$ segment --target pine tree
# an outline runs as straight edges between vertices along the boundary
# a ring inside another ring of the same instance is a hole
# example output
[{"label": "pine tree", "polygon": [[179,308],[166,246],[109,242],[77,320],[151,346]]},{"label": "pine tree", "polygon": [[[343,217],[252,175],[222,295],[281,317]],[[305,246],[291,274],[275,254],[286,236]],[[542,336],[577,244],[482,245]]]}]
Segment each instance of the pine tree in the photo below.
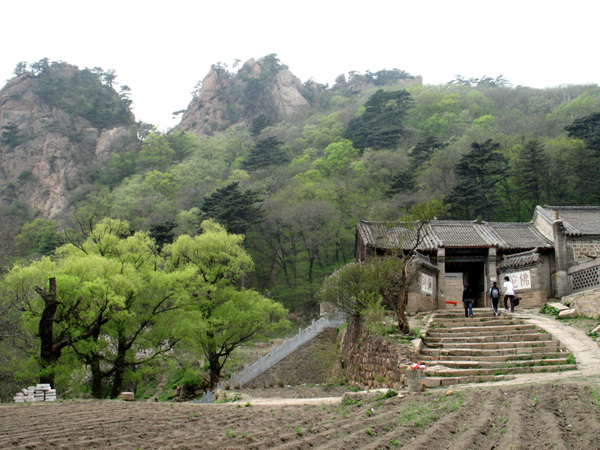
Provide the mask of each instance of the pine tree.
[{"label": "pine tree", "polygon": [[251,191],[242,191],[239,187],[239,183],[236,182],[219,189],[214,192],[205,198],[204,203],[201,209],[208,217],[213,219],[226,228],[229,233],[236,234],[246,234],[247,230],[253,225],[261,222],[264,218],[264,214],[260,207],[255,205],[262,201],[256,193]]},{"label": "pine tree", "polygon": [[455,168],[458,182],[446,199],[449,209],[449,215],[456,219],[472,219],[477,218],[485,220],[489,220],[493,218],[498,205],[497,190],[498,183],[505,174],[507,159],[498,151],[500,146],[489,139],[483,143],[472,142],[472,150],[461,158]]},{"label": "pine tree", "polygon": [[543,199],[547,197],[548,193],[549,175],[549,158],[546,154],[542,145],[538,140],[529,140],[521,149],[518,155],[516,171],[516,181],[517,191],[521,200],[525,205],[531,215],[536,206],[541,204]]}]

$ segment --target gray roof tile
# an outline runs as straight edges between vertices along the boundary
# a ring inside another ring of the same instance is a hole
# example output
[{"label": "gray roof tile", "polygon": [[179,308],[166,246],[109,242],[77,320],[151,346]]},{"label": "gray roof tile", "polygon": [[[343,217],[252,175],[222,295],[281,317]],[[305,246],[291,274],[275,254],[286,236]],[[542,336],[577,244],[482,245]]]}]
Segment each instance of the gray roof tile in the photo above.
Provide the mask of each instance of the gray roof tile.
[{"label": "gray roof tile", "polygon": [[554,211],[558,211],[559,219],[561,219],[565,225],[567,234],[572,235],[600,235],[600,206],[544,206],[544,208],[538,208],[545,212],[545,217],[549,217],[551,221],[554,221]]},{"label": "gray roof tile", "polygon": [[[463,221],[442,221],[434,220],[424,227],[420,244],[417,248],[423,251],[433,251],[440,247],[496,247],[500,249],[517,249],[552,248],[553,244],[534,228],[532,223],[482,223]],[[367,246],[377,248],[401,248],[408,249],[414,247],[416,232],[408,228],[411,224],[400,222],[379,222],[361,221],[357,226],[357,232]]]}]

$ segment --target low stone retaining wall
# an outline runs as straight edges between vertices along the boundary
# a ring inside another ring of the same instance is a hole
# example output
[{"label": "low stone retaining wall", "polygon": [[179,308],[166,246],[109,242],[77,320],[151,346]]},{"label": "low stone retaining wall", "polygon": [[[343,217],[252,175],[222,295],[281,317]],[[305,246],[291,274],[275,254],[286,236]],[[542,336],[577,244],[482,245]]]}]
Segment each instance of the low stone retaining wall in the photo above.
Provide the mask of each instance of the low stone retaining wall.
[{"label": "low stone retaining wall", "polygon": [[600,288],[599,288],[589,290],[576,293],[566,296],[562,298],[562,303],[569,303],[571,307],[575,309],[580,315],[596,319],[596,318],[600,319]]},{"label": "low stone retaining wall", "polygon": [[411,345],[402,345],[389,342],[381,336],[374,335],[362,328],[362,324],[351,318],[343,339],[342,348],[345,359],[347,382],[362,389],[389,388],[400,390],[406,382],[406,371],[408,366],[415,361],[416,355]]}]

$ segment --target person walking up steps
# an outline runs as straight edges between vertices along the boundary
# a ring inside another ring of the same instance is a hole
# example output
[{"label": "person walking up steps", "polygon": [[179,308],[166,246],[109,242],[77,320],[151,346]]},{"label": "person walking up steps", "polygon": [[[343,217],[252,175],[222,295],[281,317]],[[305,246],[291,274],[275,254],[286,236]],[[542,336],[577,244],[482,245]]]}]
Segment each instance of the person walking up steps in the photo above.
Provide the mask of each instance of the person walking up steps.
[{"label": "person walking up steps", "polygon": [[504,302],[505,310],[509,311],[508,310],[508,301],[510,298],[511,312],[514,312],[514,286],[512,282],[510,280],[508,276],[504,276]]},{"label": "person walking up steps", "polygon": [[490,296],[492,303],[494,314],[494,316],[498,316],[498,307],[500,296],[500,290],[497,285],[497,281],[493,281],[492,283],[492,287],[490,289]]},{"label": "person walking up steps", "polygon": [[468,285],[465,285],[464,288],[462,302],[463,300],[463,304],[465,311],[465,317],[473,317],[473,292]]}]

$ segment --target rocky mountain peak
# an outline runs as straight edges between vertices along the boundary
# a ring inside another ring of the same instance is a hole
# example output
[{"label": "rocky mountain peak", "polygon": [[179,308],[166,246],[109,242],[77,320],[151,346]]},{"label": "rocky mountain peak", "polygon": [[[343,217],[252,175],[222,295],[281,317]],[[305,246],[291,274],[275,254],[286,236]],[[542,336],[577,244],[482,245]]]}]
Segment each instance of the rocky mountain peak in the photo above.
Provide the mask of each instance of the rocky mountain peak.
[{"label": "rocky mountain peak", "polygon": [[275,121],[283,120],[293,115],[309,109],[309,102],[305,95],[306,90],[299,79],[290,72],[288,67],[280,63],[274,54],[256,59],[252,58],[245,62],[236,74],[231,73],[221,64],[213,65],[201,84],[202,88],[190,103],[182,118],[181,122],[177,128],[182,131],[192,132],[198,135],[203,135],[222,130],[234,124],[248,124],[257,116],[264,115]]},{"label": "rocky mountain peak", "polygon": [[[83,169],[97,162],[107,159],[113,146],[121,144],[135,131],[135,120],[128,108],[113,88],[101,83],[101,74],[64,63],[49,63],[30,71],[24,71],[9,81],[0,91],[0,205],[4,210],[8,208],[24,209],[19,215],[38,214],[45,218],[60,219],[70,213],[70,192],[82,183]],[[75,88],[78,93],[86,92],[89,104],[75,96]]]}]

